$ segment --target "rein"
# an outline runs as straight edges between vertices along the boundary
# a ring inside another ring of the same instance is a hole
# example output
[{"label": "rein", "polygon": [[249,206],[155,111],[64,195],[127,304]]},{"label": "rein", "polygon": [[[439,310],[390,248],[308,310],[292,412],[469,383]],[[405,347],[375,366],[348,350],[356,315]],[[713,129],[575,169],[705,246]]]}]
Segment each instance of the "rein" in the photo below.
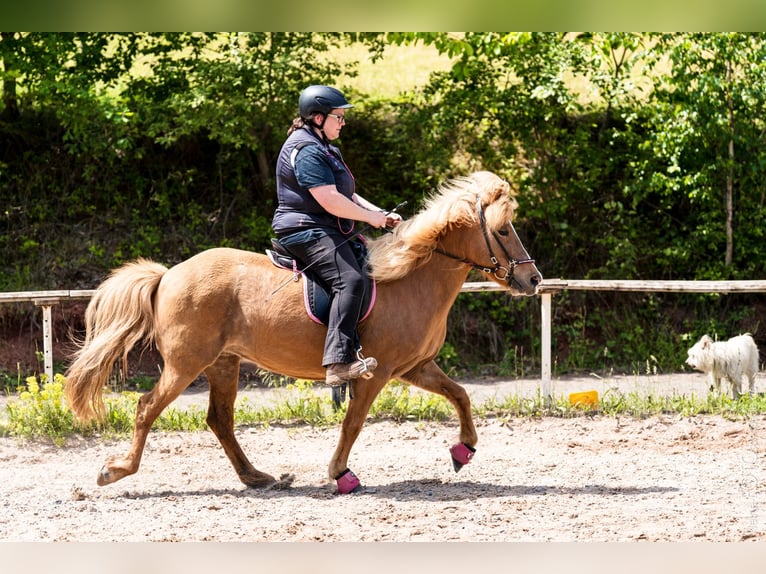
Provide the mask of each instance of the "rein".
[{"label": "rein", "polygon": [[[490,258],[490,260],[494,267],[489,267],[481,265],[470,260],[450,253],[438,247],[433,250],[435,252],[461,262],[470,266],[474,269],[484,273],[493,274],[498,280],[510,282],[513,278],[514,269],[519,265],[526,264],[534,264],[534,259],[527,258],[519,260],[512,257],[498,237],[494,230],[492,234],[508,261],[508,267],[501,266],[492,248],[490,238],[487,230],[485,217],[481,204],[480,198],[477,194],[476,201],[476,206],[479,217],[480,225]],[[512,223],[508,223],[513,231]]]}]

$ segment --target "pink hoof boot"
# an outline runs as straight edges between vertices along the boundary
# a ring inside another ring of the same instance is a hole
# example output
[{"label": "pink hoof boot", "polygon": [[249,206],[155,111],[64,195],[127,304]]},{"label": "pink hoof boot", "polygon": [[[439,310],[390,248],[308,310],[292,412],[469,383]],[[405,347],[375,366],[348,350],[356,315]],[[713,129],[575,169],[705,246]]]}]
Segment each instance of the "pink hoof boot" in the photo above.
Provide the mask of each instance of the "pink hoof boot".
[{"label": "pink hoof boot", "polygon": [[450,449],[450,453],[452,457],[453,467],[457,473],[462,467],[470,462],[476,452],[475,449],[463,443],[454,444]]},{"label": "pink hoof boot", "polygon": [[360,482],[356,475],[348,468],[339,475],[336,478],[338,494],[348,494],[353,492],[360,487]]}]

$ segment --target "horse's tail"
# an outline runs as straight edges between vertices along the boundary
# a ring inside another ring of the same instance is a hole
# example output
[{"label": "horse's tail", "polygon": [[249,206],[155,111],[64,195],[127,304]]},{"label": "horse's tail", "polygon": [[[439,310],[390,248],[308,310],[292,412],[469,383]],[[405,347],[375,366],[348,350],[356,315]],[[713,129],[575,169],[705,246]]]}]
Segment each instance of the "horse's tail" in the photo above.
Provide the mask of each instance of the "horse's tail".
[{"label": "horse's tail", "polygon": [[76,416],[85,421],[95,418],[103,418],[104,406],[102,392],[117,359],[121,356],[126,367],[128,352],[142,339],[148,347],[155,337],[154,326],[153,299],[161,278],[168,271],[164,265],[140,258],[115,270],[97,289],[86,310],[85,319],[86,334],[74,356],[74,360],[66,374],[66,395],[69,406]]}]

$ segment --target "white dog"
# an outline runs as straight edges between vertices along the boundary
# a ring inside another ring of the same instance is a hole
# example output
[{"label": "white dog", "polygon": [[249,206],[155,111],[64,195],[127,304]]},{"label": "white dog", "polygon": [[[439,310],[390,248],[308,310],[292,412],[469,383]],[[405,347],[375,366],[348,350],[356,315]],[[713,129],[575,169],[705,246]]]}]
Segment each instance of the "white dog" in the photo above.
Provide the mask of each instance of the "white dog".
[{"label": "white dog", "polygon": [[695,369],[707,373],[711,386],[722,392],[721,382],[722,378],[728,379],[731,385],[733,395],[735,399],[741,395],[744,389],[744,379],[748,379],[750,395],[755,391],[755,376],[759,369],[759,351],[751,335],[745,334],[720,342],[714,342],[708,335],[704,335],[688,352],[686,363]]}]

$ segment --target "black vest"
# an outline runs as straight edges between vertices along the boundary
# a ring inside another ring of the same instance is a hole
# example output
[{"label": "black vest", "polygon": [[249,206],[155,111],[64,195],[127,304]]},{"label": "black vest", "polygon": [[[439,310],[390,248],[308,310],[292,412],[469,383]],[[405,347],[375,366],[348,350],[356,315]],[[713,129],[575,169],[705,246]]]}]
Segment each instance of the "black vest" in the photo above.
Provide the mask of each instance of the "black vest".
[{"label": "black vest", "polygon": [[340,231],[346,235],[353,231],[353,221],[336,217],[323,209],[307,189],[301,187],[296,178],[294,166],[295,157],[300,150],[309,145],[319,146],[323,151],[335,179],[334,183],[339,192],[350,199],[356,190],[353,176],[343,160],[339,149],[323,141],[308,128],[302,128],[293,132],[284,143],[277,160],[276,171],[278,205],[272,221],[272,229],[280,237],[306,228],[321,227]]}]

